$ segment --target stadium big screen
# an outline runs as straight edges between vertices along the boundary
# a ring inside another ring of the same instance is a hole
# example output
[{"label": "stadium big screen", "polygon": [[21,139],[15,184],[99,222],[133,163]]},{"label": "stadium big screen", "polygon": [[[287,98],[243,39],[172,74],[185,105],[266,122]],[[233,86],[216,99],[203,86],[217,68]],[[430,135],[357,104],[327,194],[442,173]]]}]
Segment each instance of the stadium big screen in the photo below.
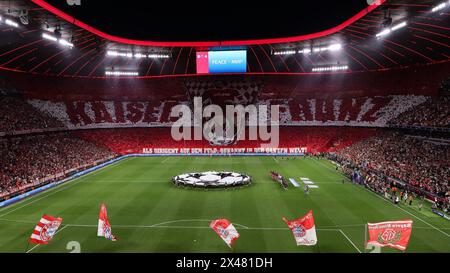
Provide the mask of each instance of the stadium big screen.
[{"label": "stadium big screen", "polygon": [[226,51],[197,51],[196,55],[197,73],[200,74],[204,74],[231,73],[245,73],[247,65],[247,50],[228,50]]}]

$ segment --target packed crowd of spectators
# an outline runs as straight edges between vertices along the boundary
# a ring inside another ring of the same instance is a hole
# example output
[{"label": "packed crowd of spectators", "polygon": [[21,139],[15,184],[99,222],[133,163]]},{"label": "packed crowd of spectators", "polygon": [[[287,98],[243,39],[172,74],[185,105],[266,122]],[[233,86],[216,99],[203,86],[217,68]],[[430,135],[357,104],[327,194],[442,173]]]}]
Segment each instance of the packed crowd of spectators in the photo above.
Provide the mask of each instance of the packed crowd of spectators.
[{"label": "packed crowd of spectators", "polygon": [[434,97],[429,99],[424,103],[407,111],[395,119],[391,120],[390,124],[394,125],[407,126],[439,127],[450,128],[450,96],[442,96],[440,97]]},{"label": "packed crowd of spectators", "polygon": [[411,190],[427,193],[450,205],[450,146],[447,142],[439,143],[416,137],[404,135],[400,133],[389,132],[373,137],[369,138],[337,152],[332,155],[332,159],[337,160],[343,167],[343,171],[353,176],[356,170],[364,179],[366,184],[374,190],[378,192],[382,193],[396,180],[406,183],[405,185]]},{"label": "packed crowd of spectators", "polygon": [[0,139],[0,179],[0,195],[14,192],[20,187],[35,182],[41,181],[45,178],[66,172],[72,169],[84,168],[87,165],[113,157],[115,154],[106,149],[102,148],[66,133],[61,133],[57,134],[19,137],[10,139],[8,138]]},{"label": "packed crowd of spectators", "polygon": [[61,122],[47,114],[42,112],[31,105],[27,101],[23,99],[20,91],[13,86],[4,78],[0,78],[0,135],[5,134],[34,130],[39,130],[53,128],[62,128],[65,126]]}]

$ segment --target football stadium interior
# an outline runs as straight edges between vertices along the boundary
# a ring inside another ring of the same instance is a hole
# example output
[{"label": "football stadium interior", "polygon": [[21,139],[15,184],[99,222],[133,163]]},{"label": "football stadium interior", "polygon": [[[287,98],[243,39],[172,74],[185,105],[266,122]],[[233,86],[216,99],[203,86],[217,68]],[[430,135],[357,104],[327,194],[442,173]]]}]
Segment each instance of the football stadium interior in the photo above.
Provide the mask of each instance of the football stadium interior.
[{"label": "football stadium interior", "polygon": [[[270,29],[269,34],[243,27],[235,32],[223,30],[214,35],[206,29],[193,33],[188,25],[182,27],[185,14],[177,18],[180,31],[168,27],[164,31],[134,31],[139,23],[156,30],[162,15],[123,22],[108,20],[123,11],[117,7],[96,17],[86,1],[0,0],[0,252],[29,253],[107,252],[182,253],[400,253],[405,252],[450,253],[450,0],[361,0],[330,22],[314,23],[320,17],[285,21],[299,26],[295,31]],[[234,108],[244,109],[244,114],[233,112],[230,122],[227,110]],[[249,15],[248,21],[259,20],[257,15]],[[262,21],[260,28],[271,28]]]}]

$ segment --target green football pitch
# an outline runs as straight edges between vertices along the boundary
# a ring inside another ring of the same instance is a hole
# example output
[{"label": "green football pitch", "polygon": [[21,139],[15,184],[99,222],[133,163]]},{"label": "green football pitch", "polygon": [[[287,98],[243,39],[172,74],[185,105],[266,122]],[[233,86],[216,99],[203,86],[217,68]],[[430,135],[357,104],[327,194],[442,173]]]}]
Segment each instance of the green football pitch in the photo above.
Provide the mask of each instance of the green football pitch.
[{"label": "green football pitch", "polygon": [[[450,221],[433,214],[426,204],[421,212],[417,208],[417,199],[412,206],[404,204],[397,206],[360,186],[354,185],[344,178],[329,161],[312,158],[249,157],[140,157],[126,159],[7,207],[0,209],[0,252],[70,252],[74,246],[82,252],[222,252],[227,253],[258,252],[340,252],[351,253],[364,252],[365,223],[392,220],[410,219],[414,221],[412,234],[407,252],[450,252]],[[177,187],[171,183],[171,177],[186,172],[209,171],[209,170],[242,172],[252,176],[253,182],[250,186],[228,189],[197,189]],[[313,210],[319,244],[313,247],[296,246],[293,235],[282,220],[283,215],[289,219],[295,219],[307,213],[311,209]],[[64,222],[49,245],[30,245],[27,249],[27,241],[35,226],[43,214],[62,217]],[[209,221],[220,218],[227,218],[234,224],[241,236],[230,250],[209,226]],[[271,180],[268,174],[272,170],[278,172],[287,178],[293,178],[299,182],[302,176],[313,180],[320,188],[312,189],[309,195],[305,195],[302,189],[291,186],[286,190]],[[99,208],[102,202],[106,204],[113,233],[120,239],[114,242],[96,236]],[[381,252],[400,252],[385,247]]]}]

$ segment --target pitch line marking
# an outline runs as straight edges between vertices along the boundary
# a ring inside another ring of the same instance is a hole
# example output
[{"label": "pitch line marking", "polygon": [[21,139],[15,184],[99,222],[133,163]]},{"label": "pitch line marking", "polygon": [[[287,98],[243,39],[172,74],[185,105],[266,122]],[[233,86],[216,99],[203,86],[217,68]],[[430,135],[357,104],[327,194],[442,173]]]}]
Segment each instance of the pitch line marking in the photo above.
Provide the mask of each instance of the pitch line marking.
[{"label": "pitch line marking", "polygon": [[0,219],[0,221],[7,222],[17,223],[28,224],[35,224],[35,222],[30,221],[20,220],[4,219]]},{"label": "pitch line marking", "polygon": [[408,214],[424,223],[436,230],[443,234],[449,238],[450,238],[450,235],[442,230],[434,226],[428,222],[424,220],[412,213],[399,206],[394,205],[394,204],[387,200],[375,193],[365,188],[362,188],[365,190],[370,192],[374,194],[379,198],[380,198],[384,201],[387,202]]},{"label": "pitch line marking", "polygon": [[[180,220],[176,220],[163,222],[151,225],[151,227],[155,227],[162,226],[169,224],[181,222],[210,222],[214,220],[198,219],[182,219]],[[235,225],[235,226],[239,226],[245,229],[250,229],[246,226],[241,224],[235,223],[231,223]]]},{"label": "pitch line marking", "polygon": [[[17,205],[25,201],[28,201],[34,197],[40,196],[42,194],[47,193],[49,193],[48,194],[25,204],[24,205],[11,210],[1,215],[0,214],[0,218],[1,218],[11,213],[29,205],[46,198],[47,197],[55,194],[59,192],[67,189],[75,185],[77,185],[84,181],[86,181],[85,179],[98,174],[108,169],[107,167],[114,166],[118,166],[120,162],[121,163],[126,161],[130,158],[126,158],[125,160],[118,161],[110,165],[100,169],[94,171],[85,176],[83,176],[73,179],[75,180],[68,181],[57,186],[49,189],[40,193],[40,194],[37,194],[18,202],[18,203],[13,204],[13,206],[17,204]],[[8,206],[4,208],[0,210],[0,211],[4,211],[9,208],[13,208],[10,206]],[[62,187],[62,186],[66,186],[67,187]]]},{"label": "pitch line marking", "polygon": [[[213,220],[199,219],[183,219],[181,220],[167,221],[154,224],[150,225],[122,225],[118,224],[110,226],[113,228],[175,228],[196,229],[210,229],[210,226],[182,226],[178,225],[172,226],[167,224],[182,222],[210,222]],[[288,230],[288,227],[250,227],[237,223],[231,223],[234,225],[243,229],[250,230]],[[64,225],[64,227],[97,227],[97,224],[71,224],[69,223]],[[14,222],[18,223],[29,224],[35,224],[31,221],[27,221],[4,219],[0,219],[0,221]],[[341,229],[331,228],[316,228],[316,230],[323,231],[338,231]]]},{"label": "pitch line marking", "polygon": [[[121,229],[134,228],[143,228],[152,229],[156,228],[179,229],[210,229],[210,227],[200,226],[177,226],[163,225],[166,224],[181,222],[209,221],[211,220],[191,219],[182,220],[168,221],[150,225],[112,225],[113,228]],[[358,252],[358,253],[362,253],[360,249],[356,245],[346,234],[342,229],[330,228],[316,228],[317,231],[333,231],[341,233],[345,238]],[[241,227],[246,230],[275,230],[286,231],[289,229],[285,227],[249,227],[236,223],[232,223],[236,226]],[[77,227],[94,228],[98,226],[95,224],[88,224],[84,225],[80,224],[65,224],[57,233],[61,231],[67,227]],[[0,219],[6,221],[24,223],[30,224],[34,222],[10,220],[4,219]],[[432,229],[425,227],[415,227],[418,229]],[[40,245],[37,245],[31,249],[26,252],[30,252]],[[362,226],[360,225],[351,225],[354,226]]]},{"label": "pitch line marking", "polygon": [[363,253],[361,251],[353,242],[343,231],[342,229],[339,229],[340,232],[351,244],[359,253]]},{"label": "pitch line marking", "polygon": [[[60,232],[65,229],[65,228],[69,226],[70,225],[64,225],[63,227],[56,232],[55,233],[54,235],[58,234]],[[39,246],[41,244],[36,244],[36,245],[27,251],[26,253],[29,253],[30,252]]]},{"label": "pitch line marking", "polygon": [[[367,224],[360,224],[358,225],[348,225],[326,226],[322,226],[324,227],[318,230],[336,230],[340,228],[358,227],[362,227],[366,225]],[[3,218],[4,219],[0,219],[0,222],[7,222],[21,224],[34,224],[36,223],[32,221],[20,220],[7,219]],[[72,224],[67,224],[65,225],[76,227],[93,227],[97,225],[94,225]],[[135,226],[138,227],[149,227],[151,226],[158,227],[164,223],[159,223],[159,224],[139,226]],[[435,228],[427,227],[413,227],[416,229],[420,229],[431,230]],[[255,229],[239,224],[233,223],[234,225],[243,227],[245,229]],[[114,227],[128,227],[130,226],[124,225],[111,225]],[[450,228],[440,228],[443,230],[450,230]],[[278,229],[278,228],[269,228],[266,229]],[[267,228],[262,227],[259,229],[265,229]],[[203,220],[206,221],[213,221],[211,220]],[[192,220],[195,221],[201,221],[199,220]],[[279,229],[283,229],[284,228],[280,228]]]},{"label": "pitch line marking", "polygon": [[[211,220],[199,220],[194,219],[190,220],[180,220],[164,222],[159,223],[151,225],[112,225],[112,227],[118,227],[116,228],[127,227],[138,227],[136,228],[144,227],[142,228],[149,227],[160,227],[164,224],[173,223],[183,221],[185,222],[190,221],[194,222],[195,221],[213,221]],[[324,226],[316,230],[337,230],[342,228],[361,227],[367,224],[354,224],[352,225],[344,225],[328,226]],[[20,220],[8,219],[2,218],[4,219],[0,219],[0,222],[7,222],[23,224],[35,224],[35,221]],[[238,223],[233,223],[234,225],[242,227],[244,229],[266,229],[270,230],[275,229],[286,229],[282,228],[268,227],[269,228],[261,227],[260,228],[256,227],[252,228]],[[98,225],[90,224],[64,224],[66,225],[76,227],[94,227]],[[427,227],[414,227],[415,229],[432,230],[435,228]],[[439,229],[446,230],[450,230],[450,228],[444,228]]]}]

